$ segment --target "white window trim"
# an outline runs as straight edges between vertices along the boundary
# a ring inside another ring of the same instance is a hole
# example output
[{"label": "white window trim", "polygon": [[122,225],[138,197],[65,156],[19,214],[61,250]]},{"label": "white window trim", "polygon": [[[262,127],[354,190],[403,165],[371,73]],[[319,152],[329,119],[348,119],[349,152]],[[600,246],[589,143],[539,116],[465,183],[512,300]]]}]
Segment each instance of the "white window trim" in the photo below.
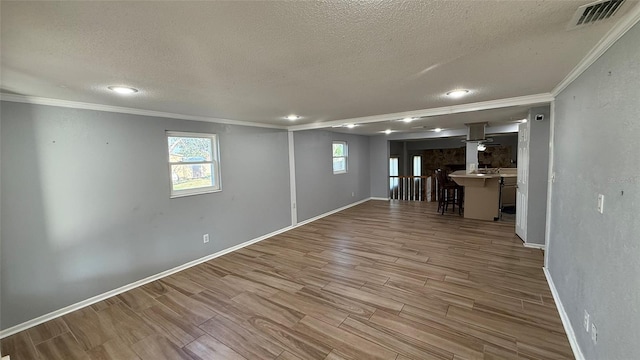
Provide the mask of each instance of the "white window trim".
[{"label": "white window trim", "polygon": [[[348,155],[349,157],[348,145],[346,141],[332,141],[332,166],[333,174],[343,174],[348,172]],[[345,160],[345,170],[334,171],[333,167],[333,159],[335,159],[336,158],[344,158]],[[333,156],[333,144],[343,144],[344,146],[345,152],[344,156]]]},{"label": "white window trim", "polygon": [[[221,176],[219,142],[217,134],[209,133],[179,132],[180,131],[165,131],[165,144],[168,145],[168,141],[169,137],[180,137],[203,138],[211,139],[212,143],[212,161],[194,162],[187,163],[183,162],[171,162],[169,150],[167,146],[167,157],[170,193],[170,199],[203,194],[218,192],[222,191]],[[172,165],[184,165],[186,164],[212,164],[212,174],[215,186],[196,188],[197,189],[173,190],[172,169]]]}]

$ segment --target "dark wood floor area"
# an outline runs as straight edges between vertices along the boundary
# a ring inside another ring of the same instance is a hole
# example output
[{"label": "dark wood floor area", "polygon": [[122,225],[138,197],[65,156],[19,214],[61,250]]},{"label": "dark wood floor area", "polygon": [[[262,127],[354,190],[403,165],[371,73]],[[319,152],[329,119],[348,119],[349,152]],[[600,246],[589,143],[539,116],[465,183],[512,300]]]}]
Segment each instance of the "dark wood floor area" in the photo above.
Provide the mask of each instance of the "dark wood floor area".
[{"label": "dark wood floor area", "polygon": [[33,359],[329,359],[548,359],[574,358],[542,270],[543,254],[540,250],[524,248],[515,234],[513,222],[483,222],[463,219],[457,215],[439,215],[430,203],[370,201],[82,309],[2,340],[2,355],[10,354],[12,360]]}]

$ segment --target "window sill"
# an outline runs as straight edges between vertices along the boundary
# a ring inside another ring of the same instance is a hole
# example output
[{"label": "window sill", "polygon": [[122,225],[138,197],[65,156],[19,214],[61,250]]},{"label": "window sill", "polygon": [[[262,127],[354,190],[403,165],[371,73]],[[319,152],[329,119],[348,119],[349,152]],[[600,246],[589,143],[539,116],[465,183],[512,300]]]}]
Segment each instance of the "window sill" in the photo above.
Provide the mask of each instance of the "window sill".
[{"label": "window sill", "polygon": [[219,192],[223,191],[219,188],[215,189],[210,189],[197,191],[191,192],[180,193],[176,194],[172,194],[170,195],[170,199],[186,197],[200,195]]}]

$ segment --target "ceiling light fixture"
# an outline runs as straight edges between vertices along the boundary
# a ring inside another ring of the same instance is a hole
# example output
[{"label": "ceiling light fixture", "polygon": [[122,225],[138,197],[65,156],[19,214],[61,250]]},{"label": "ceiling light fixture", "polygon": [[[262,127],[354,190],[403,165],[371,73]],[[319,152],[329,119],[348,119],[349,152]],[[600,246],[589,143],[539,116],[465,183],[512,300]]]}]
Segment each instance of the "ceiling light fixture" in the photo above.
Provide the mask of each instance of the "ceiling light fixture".
[{"label": "ceiling light fixture", "polygon": [[416,119],[412,117],[408,117],[401,120],[404,122],[407,123],[413,122],[412,121]]},{"label": "ceiling light fixture", "polygon": [[486,145],[485,145],[481,143],[480,142],[477,146],[477,150],[483,152],[481,151],[485,151],[486,149]]},{"label": "ceiling light fixture", "polygon": [[442,130],[442,128],[436,128],[432,130],[435,132],[441,132]]},{"label": "ceiling light fixture", "polygon": [[356,124],[346,124],[345,126],[350,129],[354,128],[355,126],[356,128]]},{"label": "ceiling light fixture", "polygon": [[383,132],[388,135],[392,133],[393,131],[390,129],[388,129]]},{"label": "ceiling light fixture", "polygon": [[523,119],[518,121],[521,123],[527,123],[527,119]]},{"label": "ceiling light fixture", "polygon": [[455,89],[457,90],[453,90],[446,93],[446,95],[452,98],[460,98],[468,94],[470,91],[466,89]]},{"label": "ceiling light fixture", "polygon": [[138,89],[132,88],[133,87],[119,86],[109,86],[108,89],[113,91],[119,94],[126,95],[128,95],[133,94],[138,92]]},{"label": "ceiling light fixture", "polygon": [[302,117],[294,114],[292,114],[285,117],[288,120],[293,121],[297,120],[301,118]]}]

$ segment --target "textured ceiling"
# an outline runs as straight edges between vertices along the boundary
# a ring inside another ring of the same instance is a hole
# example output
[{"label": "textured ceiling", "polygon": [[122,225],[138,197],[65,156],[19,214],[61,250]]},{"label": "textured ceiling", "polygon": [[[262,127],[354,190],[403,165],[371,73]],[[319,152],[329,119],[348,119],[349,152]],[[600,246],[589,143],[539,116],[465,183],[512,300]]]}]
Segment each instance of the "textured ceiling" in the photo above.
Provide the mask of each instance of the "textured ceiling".
[{"label": "textured ceiling", "polygon": [[[612,19],[577,30],[566,31],[567,23],[578,6],[591,1],[401,1],[279,2],[61,2],[1,1],[1,71],[3,92],[201,116],[283,125],[292,125],[283,116],[294,113],[304,116],[294,124],[313,123],[513,97],[548,92],[561,81],[634,2],[628,1]],[[141,90],[131,97],[118,96],[105,88],[110,85],[130,85]],[[455,88],[472,89],[470,96],[456,100],[444,97],[443,93]]]}]

